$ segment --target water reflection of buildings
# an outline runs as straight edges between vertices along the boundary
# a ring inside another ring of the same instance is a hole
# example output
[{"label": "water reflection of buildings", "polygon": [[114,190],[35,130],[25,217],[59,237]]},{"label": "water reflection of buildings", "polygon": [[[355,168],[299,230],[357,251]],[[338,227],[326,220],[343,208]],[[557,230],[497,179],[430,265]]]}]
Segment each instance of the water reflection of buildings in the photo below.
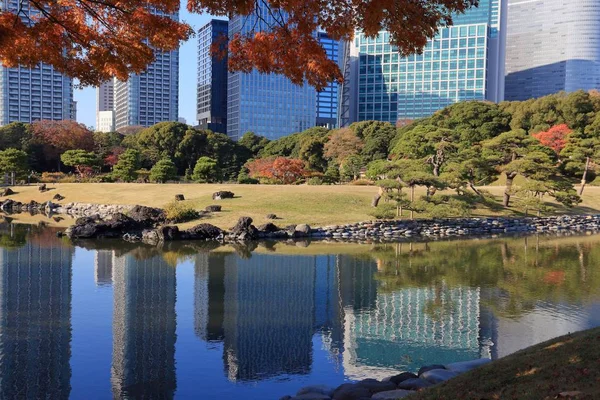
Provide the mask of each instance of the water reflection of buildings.
[{"label": "water reflection of buildings", "polygon": [[94,274],[95,282],[97,286],[107,286],[112,284],[113,253],[113,251],[107,250],[99,250],[95,252],[94,265]]},{"label": "water reflection of buildings", "polygon": [[0,248],[0,399],[68,399],[71,391],[70,381],[71,375],[70,361],[71,323],[71,304],[72,248],[56,246],[42,246],[30,242],[17,249]]},{"label": "water reflection of buildings", "polygon": [[175,312],[176,284],[175,268],[168,265],[161,257],[139,260],[130,255],[114,258],[112,279],[114,287],[112,384],[114,398],[153,398],[168,399],[173,398],[176,387],[175,362],[176,318]]},{"label": "water reflection of buildings", "polygon": [[352,378],[385,376],[399,368],[414,369],[421,365],[423,360],[445,362],[489,356],[494,327],[488,323],[480,306],[480,288],[443,289],[413,288],[399,290],[392,293],[379,293],[374,275],[378,265],[371,259],[346,256],[286,256],[254,254],[251,259],[241,259],[234,255],[211,254],[196,256],[195,329],[201,340],[223,341],[225,372],[230,380],[257,380],[284,374],[306,374],[311,369],[313,335],[319,331],[324,347],[337,362],[343,363],[346,375]]}]

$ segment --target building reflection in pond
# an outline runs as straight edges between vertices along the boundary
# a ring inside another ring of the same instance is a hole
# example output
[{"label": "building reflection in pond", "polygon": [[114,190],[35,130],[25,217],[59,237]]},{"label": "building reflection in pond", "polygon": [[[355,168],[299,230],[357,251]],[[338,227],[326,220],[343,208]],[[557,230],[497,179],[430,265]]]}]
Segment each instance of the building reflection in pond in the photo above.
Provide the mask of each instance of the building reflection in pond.
[{"label": "building reflection in pond", "polygon": [[255,254],[249,259],[241,259],[234,255],[212,254],[196,256],[195,328],[198,335],[203,340],[223,340],[225,374],[232,381],[260,380],[280,375],[309,373],[311,369],[313,335],[319,334],[332,359],[343,363],[345,373],[348,378],[384,377],[400,369],[416,369],[425,362],[447,362],[491,356],[495,322],[481,306],[481,289],[468,287],[408,288],[389,293],[379,293],[376,278],[377,264],[373,259],[348,256],[288,256]]},{"label": "building reflection in pond", "polygon": [[176,277],[175,268],[167,264],[160,256],[141,260],[129,255],[122,257],[115,257],[113,261],[114,306],[113,311],[113,351],[111,377],[114,398],[153,398],[168,399],[173,398],[176,387],[175,360],[176,322],[175,308],[176,292]]},{"label": "building reflection in pond", "polygon": [[70,361],[71,351],[71,289],[73,249],[69,247],[40,245],[30,241],[19,249],[0,248],[0,399],[68,399],[71,391],[70,381],[71,375]]}]

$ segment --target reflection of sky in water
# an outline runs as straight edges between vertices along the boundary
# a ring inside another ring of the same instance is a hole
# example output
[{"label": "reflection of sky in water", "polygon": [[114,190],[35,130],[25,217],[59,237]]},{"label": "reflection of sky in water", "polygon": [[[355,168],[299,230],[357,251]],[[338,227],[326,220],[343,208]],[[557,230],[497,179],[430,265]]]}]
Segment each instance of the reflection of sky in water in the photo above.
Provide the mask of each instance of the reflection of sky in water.
[{"label": "reflection of sky in water", "polygon": [[[0,385],[4,398],[17,397],[25,391],[51,394],[50,398],[74,398],[99,399],[160,393],[163,398],[230,398],[261,399],[278,398],[307,384],[336,383],[368,377],[382,378],[397,371],[414,370],[424,364],[503,356],[558,335],[600,325],[600,277],[598,238],[586,238],[573,246],[573,239],[558,241],[534,254],[530,243],[525,256],[516,241],[482,243],[491,253],[483,272],[478,268],[481,247],[431,245],[410,259],[411,268],[397,253],[391,260],[369,248],[349,247],[361,256],[255,254],[244,259],[231,252],[202,253],[181,258],[175,267],[172,257],[141,252],[93,251],[61,245],[57,239],[33,240],[26,246],[0,249],[0,377],[11,385]],[[388,273],[384,265],[395,265],[397,276],[385,281],[386,291],[379,280]],[[43,366],[22,361],[33,357],[44,360]],[[512,275],[521,277],[521,281],[509,281]],[[585,277],[581,291],[577,282]]]}]

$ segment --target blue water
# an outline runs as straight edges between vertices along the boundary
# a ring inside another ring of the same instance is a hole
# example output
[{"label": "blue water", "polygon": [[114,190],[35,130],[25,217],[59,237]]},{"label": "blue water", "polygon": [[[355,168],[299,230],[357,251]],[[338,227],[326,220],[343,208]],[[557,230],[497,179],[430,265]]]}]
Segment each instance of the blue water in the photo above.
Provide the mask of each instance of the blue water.
[{"label": "blue water", "polygon": [[117,398],[276,399],[309,384],[327,383],[333,385],[369,377],[382,378],[399,371],[414,371],[424,364],[501,357],[528,346],[569,332],[600,326],[600,237],[547,238],[543,237],[403,245],[336,245],[312,243],[307,248],[284,244],[269,244],[247,249],[225,247],[209,250],[190,243],[162,249],[108,242],[74,244],[54,237],[52,231],[30,227],[16,227],[0,229],[0,398],[103,399]]}]

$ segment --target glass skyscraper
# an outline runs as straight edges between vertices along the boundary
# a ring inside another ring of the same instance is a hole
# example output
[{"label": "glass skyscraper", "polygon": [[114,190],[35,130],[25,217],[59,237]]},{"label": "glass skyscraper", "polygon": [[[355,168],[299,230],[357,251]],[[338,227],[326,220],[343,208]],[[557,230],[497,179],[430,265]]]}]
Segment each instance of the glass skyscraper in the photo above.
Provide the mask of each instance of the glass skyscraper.
[{"label": "glass skyscraper", "polygon": [[[325,88],[321,92],[317,92],[316,117],[316,125],[332,128],[336,127],[338,114],[338,90],[339,86],[337,82],[332,82]],[[319,41],[325,50],[329,59],[339,64],[340,59],[339,55],[340,49],[340,42],[332,39],[324,32],[318,32]]]},{"label": "glass skyscraper", "polygon": [[453,17],[453,26],[440,29],[436,37],[429,41],[422,54],[400,57],[395,47],[391,45],[389,32],[382,31],[377,38],[367,38],[363,33],[357,33],[352,51],[357,60],[356,77],[350,77],[356,87],[353,91],[352,101],[356,103],[354,121],[379,120],[393,123],[402,119],[413,119],[427,116],[453,103],[470,100],[488,100],[496,102],[503,100],[504,54],[505,38],[503,0],[481,0],[478,7]]},{"label": "glass skyscraper", "polygon": [[[248,131],[264,136],[272,140],[313,127],[321,121],[325,125],[334,123],[338,111],[330,112],[330,107],[337,107],[337,94],[330,86],[318,95],[315,89],[306,83],[302,86],[296,85],[283,75],[264,74],[254,71],[250,73],[233,72],[228,75],[228,97],[227,134],[236,141]],[[268,31],[271,24],[275,23],[265,3],[256,6],[261,18],[254,15],[247,16],[233,15],[229,22],[229,37],[239,34],[246,34],[252,31]],[[326,37],[316,33],[324,44],[328,53],[337,55],[337,46],[331,45]],[[331,103],[334,94],[336,102]]]},{"label": "glass skyscraper", "polygon": [[[119,129],[131,126],[151,126],[161,122],[178,120],[179,60],[179,49],[168,52],[155,52],[155,61],[150,64],[144,73],[137,75],[132,74],[126,82],[116,81],[114,86],[115,100],[115,129]],[[178,14],[174,14],[171,18],[178,19]]]},{"label": "glass skyscraper", "polygon": [[508,27],[506,57],[506,100],[524,100],[543,96],[561,91],[571,92],[582,89],[587,90],[600,88],[600,3],[596,0],[508,0]]},{"label": "glass skyscraper", "polygon": [[197,118],[199,125],[202,129],[209,129],[215,132],[226,133],[227,129],[227,57],[220,57],[211,53],[211,45],[223,40],[222,46],[226,49],[228,29],[228,21],[220,20],[213,20],[198,30],[198,76],[197,99]]},{"label": "glass skyscraper", "polygon": [[[56,71],[51,65],[41,64],[33,68],[18,67],[14,68],[7,68],[0,65],[0,126],[19,121],[29,123],[40,120],[67,120],[75,117],[73,95],[73,85],[72,80]],[[21,14],[33,17],[39,13],[36,9],[31,8],[28,1],[12,0],[0,0],[0,11],[6,10],[15,12],[19,9]]]}]

